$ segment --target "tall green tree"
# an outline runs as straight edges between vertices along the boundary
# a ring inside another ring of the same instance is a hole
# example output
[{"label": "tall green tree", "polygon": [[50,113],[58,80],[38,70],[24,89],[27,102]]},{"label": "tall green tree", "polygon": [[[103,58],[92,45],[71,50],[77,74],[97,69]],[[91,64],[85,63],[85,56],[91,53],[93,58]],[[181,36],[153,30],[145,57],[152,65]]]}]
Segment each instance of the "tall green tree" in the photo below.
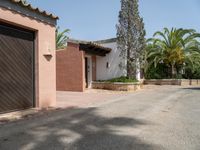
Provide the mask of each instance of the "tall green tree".
[{"label": "tall green tree", "polygon": [[59,32],[59,27],[57,27],[56,32],[56,49],[59,50],[57,49],[62,49],[66,47],[68,37],[69,36],[65,35],[71,31],[68,29],[63,30],[65,31]]},{"label": "tall green tree", "polygon": [[189,29],[185,29],[179,28],[181,29],[172,28],[171,30],[167,28],[163,28],[165,30],[156,32],[151,39],[147,40],[148,44],[146,53],[148,65],[151,66],[153,63],[156,68],[157,65],[162,63],[167,65],[170,68],[171,72],[171,77],[174,78],[180,70],[181,69],[187,65],[187,67],[193,68],[195,63],[196,65],[198,60],[199,62],[200,60],[200,41],[199,43],[200,34],[195,31],[196,30]]},{"label": "tall green tree", "polygon": [[121,51],[121,58],[126,59],[126,63],[127,77],[132,78],[136,78],[140,65],[142,61],[142,58],[145,46],[145,32],[143,20],[140,16],[139,14],[138,5],[138,0],[121,0],[121,10],[119,13],[119,23],[117,26],[117,39],[118,47]]}]

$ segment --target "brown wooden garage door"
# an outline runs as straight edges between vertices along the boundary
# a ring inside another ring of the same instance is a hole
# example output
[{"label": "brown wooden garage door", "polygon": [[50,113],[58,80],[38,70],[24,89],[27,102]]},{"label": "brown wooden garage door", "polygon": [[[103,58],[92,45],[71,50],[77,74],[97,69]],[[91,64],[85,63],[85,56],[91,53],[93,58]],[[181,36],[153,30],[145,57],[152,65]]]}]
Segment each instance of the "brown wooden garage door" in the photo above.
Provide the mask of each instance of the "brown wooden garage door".
[{"label": "brown wooden garage door", "polygon": [[8,112],[18,110],[34,107],[34,64],[34,33],[1,23],[0,24],[0,113]]}]

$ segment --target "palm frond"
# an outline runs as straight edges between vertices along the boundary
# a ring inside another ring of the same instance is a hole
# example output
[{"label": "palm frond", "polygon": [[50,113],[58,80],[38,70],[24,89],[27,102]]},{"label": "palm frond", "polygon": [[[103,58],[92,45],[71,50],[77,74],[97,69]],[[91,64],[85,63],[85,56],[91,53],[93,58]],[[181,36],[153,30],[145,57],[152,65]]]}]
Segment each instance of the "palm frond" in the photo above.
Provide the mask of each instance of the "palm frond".
[{"label": "palm frond", "polygon": [[68,29],[66,29],[61,32],[59,32],[59,29],[61,28],[57,27],[56,32],[56,49],[63,49],[66,45],[68,37],[69,36],[65,35],[71,31]]}]

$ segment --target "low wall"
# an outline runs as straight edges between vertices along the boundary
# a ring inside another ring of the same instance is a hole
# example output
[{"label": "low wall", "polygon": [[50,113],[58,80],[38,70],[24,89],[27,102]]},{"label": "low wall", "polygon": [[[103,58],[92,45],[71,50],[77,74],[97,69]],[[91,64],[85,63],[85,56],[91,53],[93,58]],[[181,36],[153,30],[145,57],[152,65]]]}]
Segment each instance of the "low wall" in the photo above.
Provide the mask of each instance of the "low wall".
[{"label": "low wall", "polygon": [[135,91],[142,88],[144,86],[140,83],[117,83],[101,82],[93,82],[92,84],[92,88],[95,89],[103,89],[117,91]]},{"label": "low wall", "polygon": [[182,86],[187,85],[191,85],[195,86],[200,85],[200,79],[192,79],[190,80],[183,80],[181,81],[181,85],[184,85]]},{"label": "low wall", "polygon": [[198,79],[190,79],[192,80],[186,79],[151,79],[149,80],[144,80],[144,84],[149,85],[174,85],[185,86],[192,85],[197,86],[195,85],[200,85],[200,80]]}]

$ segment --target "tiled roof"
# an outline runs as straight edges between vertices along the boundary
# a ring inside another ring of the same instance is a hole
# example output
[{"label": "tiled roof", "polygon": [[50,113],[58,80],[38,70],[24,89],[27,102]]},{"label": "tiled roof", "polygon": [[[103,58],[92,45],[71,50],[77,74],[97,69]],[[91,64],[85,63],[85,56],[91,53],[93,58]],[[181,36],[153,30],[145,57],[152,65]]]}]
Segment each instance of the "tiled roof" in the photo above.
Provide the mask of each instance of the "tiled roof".
[{"label": "tiled roof", "polygon": [[100,44],[112,43],[117,41],[117,38],[112,38],[108,39],[95,41],[93,42]]},{"label": "tiled roof", "polygon": [[97,48],[100,48],[105,50],[106,51],[110,52],[112,49],[107,47],[105,47],[101,45],[97,44],[99,43],[89,42],[88,45],[91,45]]},{"label": "tiled roof", "polygon": [[21,1],[23,0],[9,0],[12,2],[18,4],[31,10],[41,14],[45,16],[50,17],[53,19],[59,19],[59,17],[47,12],[42,10],[37,7],[35,8],[30,4],[25,4]]},{"label": "tiled roof", "polygon": [[112,49],[107,47],[105,47],[101,45],[100,44],[100,43],[89,41],[78,40],[72,39],[68,39],[68,42],[80,44],[90,45],[98,48],[101,48],[105,50],[110,52]]}]

